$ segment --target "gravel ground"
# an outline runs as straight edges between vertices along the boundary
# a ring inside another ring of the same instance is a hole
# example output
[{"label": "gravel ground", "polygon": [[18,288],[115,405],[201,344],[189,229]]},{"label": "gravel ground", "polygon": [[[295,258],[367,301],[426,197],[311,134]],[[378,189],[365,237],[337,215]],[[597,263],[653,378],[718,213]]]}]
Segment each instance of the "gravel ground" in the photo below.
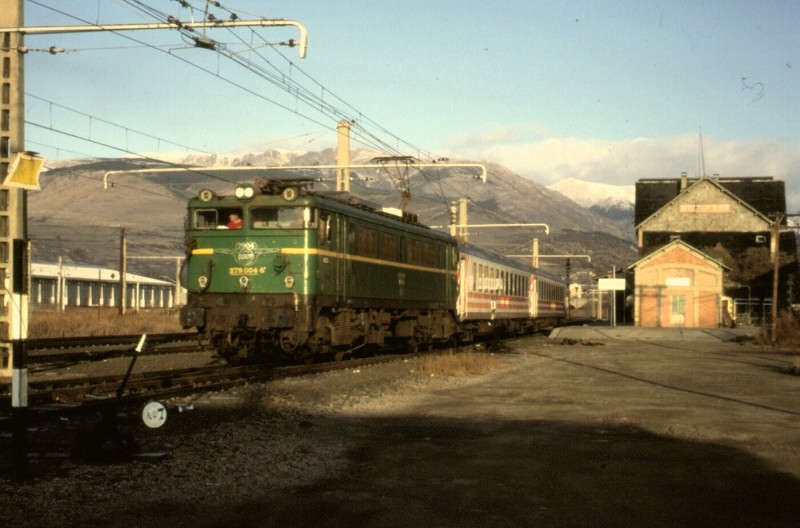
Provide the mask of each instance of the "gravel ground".
[{"label": "gravel ground", "polygon": [[[117,464],[84,464],[68,457],[79,424],[68,421],[31,434],[33,479],[23,483],[1,479],[0,509],[8,526],[183,527],[244,526],[399,526],[795,526],[800,516],[799,378],[787,374],[795,358],[754,345],[640,342],[576,343],[566,346],[541,337],[513,341],[505,352],[495,354],[501,368],[481,376],[431,377],[421,375],[421,360],[402,361],[256,385],[168,402],[170,416],[163,428],[147,430],[134,415],[123,420],[122,429],[132,432],[145,452],[166,454]],[[36,449],[55,436],[59,440],[57,448]]]},{"label": "gravel ground", "polygon": [[[364,417],[402,405],[411,395],[434,386],[452,386],[464,381],[456,378],[422,378],[419,373],[421,360],[415,359],[236,388],[227,391],[165,401],[169,418],[160,429],[149,429],[140,421],[137,408],[120,414],[117,421],[119,433],[132,435],[143,452],[132,461],[121,463],[82,463],[69,456],[78,436],[99,423],[100,417],[62,419],[61,424],[31,424],[29,461],[32,478],[21,483],[12,478],[8,455],[3,456],[0,506],[8,526],[163,526],[162,508],[167,508],[171,526],[214,526],[223,521],[210,518],[197,519],[193,515],[194,505],[238,504],[259,496],[264,490],[277,491],[311,485],[345,469],[348,451],[359,434],[359,415]],[[112,373],[124,370],[124,360],[85,366],[94,373]],[[209,362],[215,359],[183,357],[178,359],[176,367]],[[151,359],[145,368],[157,368],[165,356]],[[71,366],[63,375],[80,376],[81,367]],[[10,444],[10,434],[3,434],[2,446]]]}]

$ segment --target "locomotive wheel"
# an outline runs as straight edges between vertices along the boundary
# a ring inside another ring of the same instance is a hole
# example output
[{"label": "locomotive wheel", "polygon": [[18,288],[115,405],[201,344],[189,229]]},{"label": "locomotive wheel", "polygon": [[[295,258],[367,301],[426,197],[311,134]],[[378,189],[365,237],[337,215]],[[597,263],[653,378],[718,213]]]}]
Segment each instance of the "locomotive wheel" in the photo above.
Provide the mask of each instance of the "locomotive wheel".
[{"label": "locomotive wheel", "polygon": [[230,334],[218,333],[213,336],[212,341],[213,346],[217,353],[227,362],[231,364],[236,354],[235,349],[230,342]]},{"label": "locomotive wheel", "polygon": [[242,363],[250,357],[253,347],[253,342],[243,340],[240,332],[229,332],[217,334],[213,339],[214,346],[218,352],[225,360],[229,365],[238,365]]},{"label": "locomotive wheel", "polygon": [[279,337],[281,349],[288,354],[292,355],[296,351],[299,344],[296,333],[292,331],[282,331]]},{"label": "locomotive wheel", "polygon": [[410,353],[415,354],[422,350],[430,350],[431,345],[430,342],[426,341],[424,333],[420,330],[416,330],[413,336],[408,339],[407,343],[408,349]]}]

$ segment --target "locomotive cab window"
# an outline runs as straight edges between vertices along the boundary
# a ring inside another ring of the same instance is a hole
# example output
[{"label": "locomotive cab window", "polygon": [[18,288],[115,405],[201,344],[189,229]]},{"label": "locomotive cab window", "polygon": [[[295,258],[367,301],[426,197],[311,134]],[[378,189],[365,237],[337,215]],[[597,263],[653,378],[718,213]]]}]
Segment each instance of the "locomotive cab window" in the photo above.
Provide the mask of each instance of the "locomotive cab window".
[{"label": "locomotive cab window", "polygon": [[255,229],[307,229],[316,227],[315,213],[312,209],[305,207],[254,207],[250,209],[251,227]]},{"label": "locomotive cab window", "polygon": [[192,219],[192,227],[195,229],[238,229],[242,227],[241,223],[243,216],[242,208],[227,208],[199,209],[195,210]]}]

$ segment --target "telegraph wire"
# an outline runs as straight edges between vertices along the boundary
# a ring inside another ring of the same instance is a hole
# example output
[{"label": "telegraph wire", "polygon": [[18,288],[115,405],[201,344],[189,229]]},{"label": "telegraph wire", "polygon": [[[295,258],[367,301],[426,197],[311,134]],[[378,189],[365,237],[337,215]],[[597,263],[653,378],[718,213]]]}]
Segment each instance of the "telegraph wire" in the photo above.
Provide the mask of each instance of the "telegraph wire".
[{"label": "telegraph wire", "polygon": [[[277,71],[279,75],[269,72],[264,68],[242,58],[237,54],[217,49],[217,53],[277,86],[308,106],[327,116],[359,123],[353,130],[354,140],[376,150],[400,153],[400,151],[371,132],[363,125],[366,123],[391,136],[398,144],[403,143],[421,154],[422,150],[396,136],[358,110],[312,77],[273,47],[274,52],[288,62],[292,71],[297,70],[322,91],[323,97],[318,96],[292,79],[290,74],[285,74],[250,45],[249,50]],[[167,54],[189,65],[270,103],[332,131],[337,130],[333,126],[279,102],[207,68],[173,53],[116,31],[112,31],[117,35],[142,45]],[[122,0],[127,4],[146,13],[158,20],[170,20],[168,15],[136,0]],[[325,92],[354,111],[355,115],[347,114],[324,99]],[[28,1],[85,23],[92,24],[78,17],[32,0]],[[193,32],[178,27],[179,32],[186,37],[191,38]],[[124,149],[108,146],[121,151],[141,156],[146,159],[153,159]],[[209,2],[216,7],[228,10],[232,15],[236,13],[214,2]],[[258,32],[251,30],[253,36],[265,42],[263,38]],[[440,193],[444,199],[444,192],[441,188],[441,180],[438,175],[433,178],[440,182]],[[424,171],[419,171],[425,179],[429,181],[429,175]],[[244,45],[249,46],[240,37],[231,31]],[[188,2],[179,2],[185,7],[192,7]]]},{"label": "telegraph wire", "polygon": [[[226,82],[259,98],[275,105],[298,116],[309,120],[332,131],[336,130],[334,126],[320,121],[307,114],[303,113],[229,79],[215,72],[168,51],[161,49],[117,31],[111,31],[119,36],[169,55],[185,63]],[[303,100],[310,108],[319,105],[318,111],[325,114],[328,107],[327,113],[335,118],[347,118],[345,114],[326,102],[323,98],[314,95],[306,89],[297,84],[293,91],[291,86],[273,79],[272,82],[297,98]],[[396,149],[373,134],[367,133],[357,126],[355,130],[356,141],[360,140],[365,145],[380,151],[387,150],[391,152],[400,153]],[[134,6],[131,0],[123,0],[134,8],[140,9],[159,20],[165,21],[170,18],[164,13],[149,7],[137,1]],[[42,7],[87,24],[102,26],[33,0],[29,1]],[[295,68],[318,85],[322,89],[338,100],[343,101],[331,91],[313,79],[301,69],[289,61]],[[254,66],[234,60],[252,72],[257,73]],[[193,32],[178,28],[180,33],[191,38]],[[260,77],[270,80],[262,68]],[[408,144],[399,137],[392,135],[397,141]],[[378,126],[383,132],[391,134],[384,128]],[[230,59],[236,56],[222,54]],[[350,117],[349,121],[355,121],[357,117]],[[359,112],[358,117],[364,118],[363,114]],[[306,94],[301,97],[301,90]],[[288,77],[282,74],[283,79]]]},{"label": "telegraph wire", "polygon": [[147,138],[155,140],[161,143],[167,143],[184,149],[191,152],[195,152],[213,155],[213,153],[207,151],[179,143],[157,136],[122,125],[67,106],[44,98],[36,95],[29,92],[25,92],[26,97],[36,99],[45,103],[51,107],[56,107],[90,119],[92,121],[96,121],[116,127],[128,132],[133,132]]},{"label": "telegraph wire", "polygon": [[[353,122],[367,121],[384,133],[417,151],[421,150],[395,135],[366,116],[322,84],[314,79],[292,61],[287,58],[272,45],[273,51],[281,58],[289,63],[291,68],[300,72],[324,92],[328,93],[337,100],[356,112],[356,115],[349,115],[327,102],[321,97],[296,82],[288,75],[276,67],[235,32],[229,29],[229,33],[238,40],[257,56],[275,69],[278,74],[273,74],[264,68],[244,59],[240,55],[218,49],[214,51],[256,74],[304,102],[311,107],[318,106],[319,112],[332,116],[335,120],[344,119]],[[357,136],[362,137],[364,144],[378,150],[400,154],[401,152],[375,135],[366,130],[366,137],[360,128],[356,127],[355,132]],[[169,16],[165,13],[149,6],[138,0],[123,0],[133,7],[141,9],[158,20],[168,20]],[[204,18],[208,19],[207,10],[200,10],[191,6],[189,2],[180,2],[182,6],[204,13]],[[225,10],[234,16],[235,12],[217,2],[205,2]],[[258,32],[251,29],[252,35],[268,44]],[[302,117],[310,117],[279,104],[284,108]],[[191,34],[183,33],[191,38]]]},{"label": "telegraph wire", "polygon": [[184,168],[189,172],[204,176],[229,183],[235,184],[236,182],[227,178],[215,175],[205,172],[200,168],[196,169],[150,156],[105,143],[80,136],[66,131],[55,129],[49,126],[27,120],[25,120],[25,124],[36,127],[84,141],[138,157],[142,159],[167,165],[178,168]]}]

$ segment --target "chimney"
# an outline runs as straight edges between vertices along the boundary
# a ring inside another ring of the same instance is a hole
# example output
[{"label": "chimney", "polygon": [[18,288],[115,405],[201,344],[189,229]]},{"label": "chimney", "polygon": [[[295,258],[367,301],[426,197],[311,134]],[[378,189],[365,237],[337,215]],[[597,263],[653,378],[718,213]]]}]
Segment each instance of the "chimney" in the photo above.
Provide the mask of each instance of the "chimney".
[{"label": "chimney", "polygon": [[687,186],[687,173],[682,171],[681,175],[680,186],[680,190],[681,192],[685,190]]}]

